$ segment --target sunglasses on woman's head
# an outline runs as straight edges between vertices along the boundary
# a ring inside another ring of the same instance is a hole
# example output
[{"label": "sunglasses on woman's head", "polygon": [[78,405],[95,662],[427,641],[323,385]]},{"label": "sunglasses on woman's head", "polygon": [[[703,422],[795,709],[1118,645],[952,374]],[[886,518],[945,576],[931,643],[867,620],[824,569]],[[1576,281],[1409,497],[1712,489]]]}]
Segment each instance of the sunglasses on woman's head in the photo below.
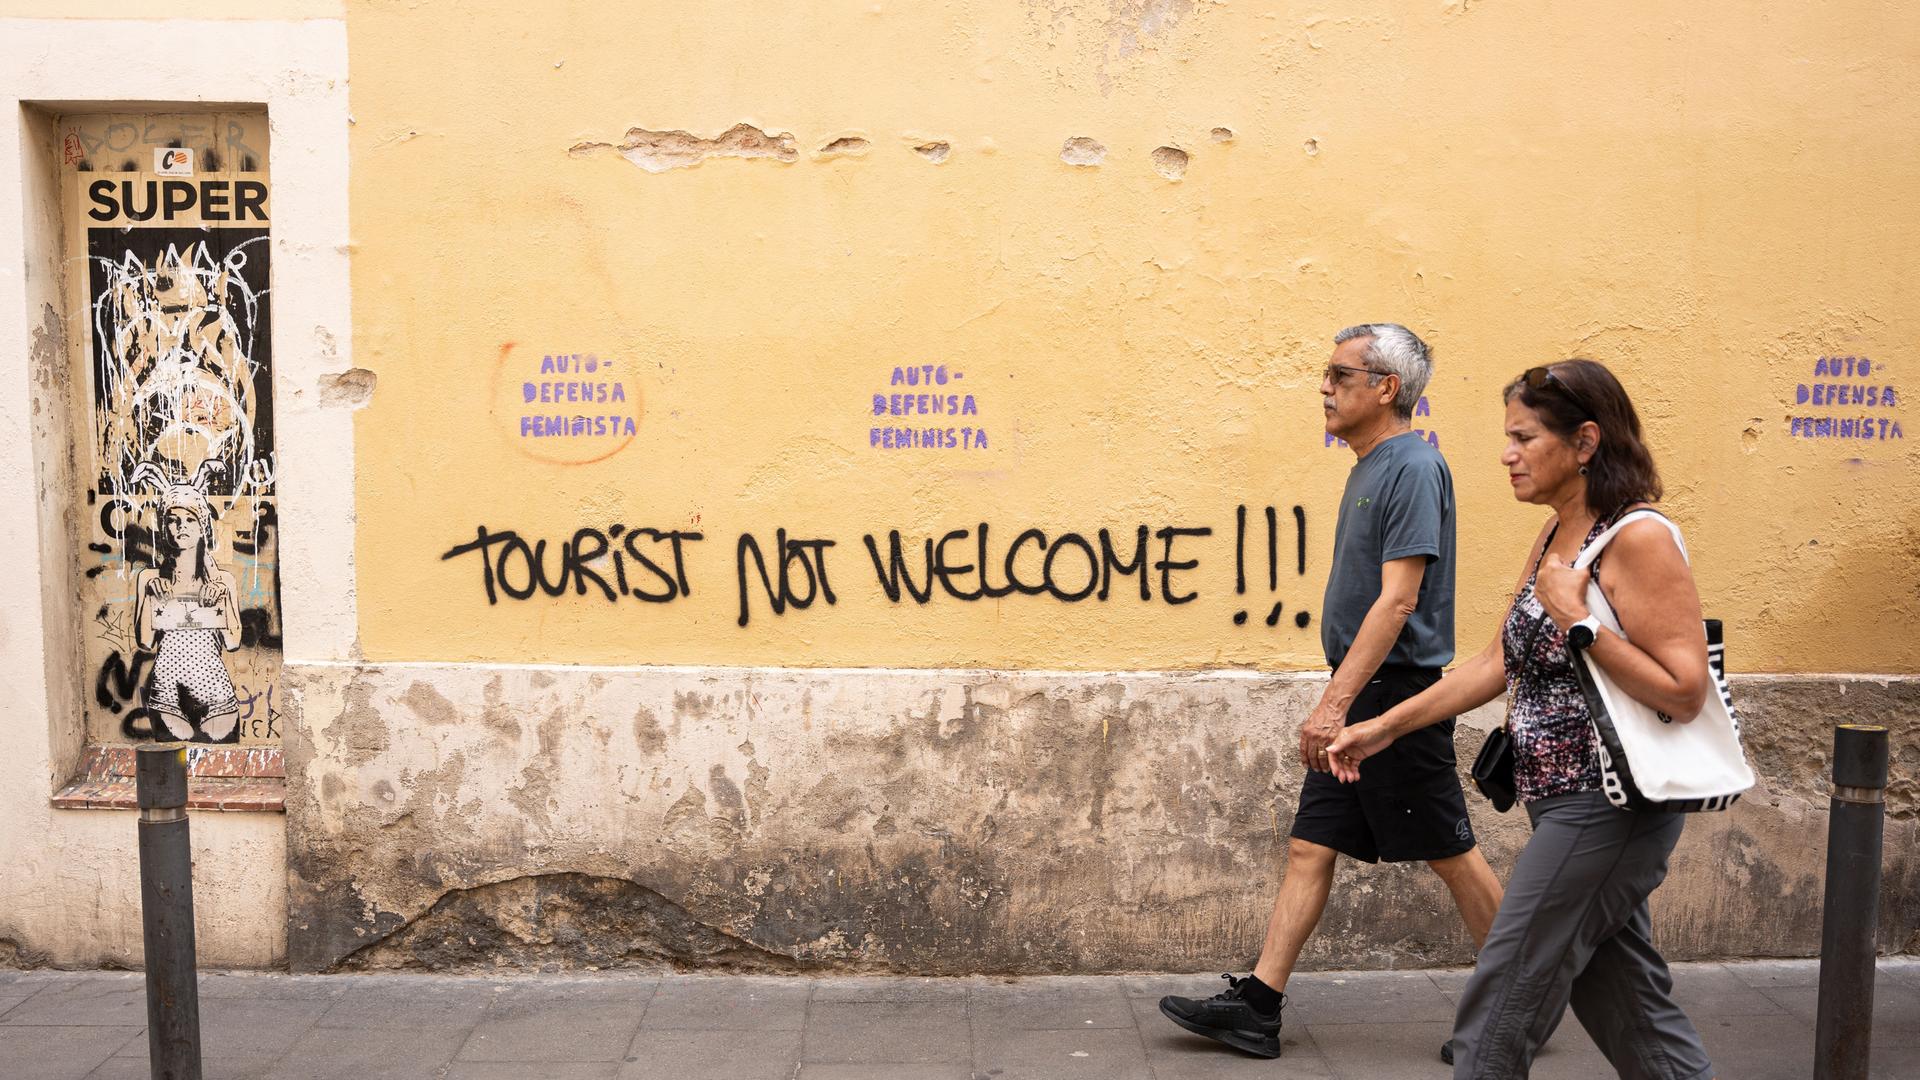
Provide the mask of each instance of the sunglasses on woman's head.
[{"label": "sunglasses on woman's head", "polygon": [[1578,408],[1588,420],[1597,421],[1597,416],[1594,412],[1571,386],[1554,374],[1550,367],[1541,366],[1528,369],[1522,376],[1523,383],[1530,389],[1539,390],[1550,388],[1558,392]]}]

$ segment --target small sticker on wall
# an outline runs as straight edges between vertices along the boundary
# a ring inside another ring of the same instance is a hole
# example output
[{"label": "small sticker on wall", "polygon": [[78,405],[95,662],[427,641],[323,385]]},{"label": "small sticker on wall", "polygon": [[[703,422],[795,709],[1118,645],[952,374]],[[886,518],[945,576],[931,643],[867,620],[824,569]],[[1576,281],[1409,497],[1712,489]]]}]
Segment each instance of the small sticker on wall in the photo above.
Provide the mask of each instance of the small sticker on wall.
[{"label": "small sticker on wall", "polygon": [[189,148],[163,147],[155,149],[155,172],[162,176],[193,176],[193,151]]}]

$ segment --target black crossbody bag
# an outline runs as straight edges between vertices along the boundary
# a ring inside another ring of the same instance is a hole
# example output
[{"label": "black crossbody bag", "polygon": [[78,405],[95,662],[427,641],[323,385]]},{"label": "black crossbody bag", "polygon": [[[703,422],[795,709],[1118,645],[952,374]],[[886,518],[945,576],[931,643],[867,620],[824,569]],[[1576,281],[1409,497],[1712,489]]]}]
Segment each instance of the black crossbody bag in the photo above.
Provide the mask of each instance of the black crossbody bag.
[{"label": "black crossbody bag", "polygon": [[[1489,732],[1480,749],[1471,768],[1471,777],[1476,787],[1492,804],[1497,812],[1506,813],[1517,801],[1515,774],[1515,756],[1510,729],[1510,724],[1514,687],[1509,685],[1507,715],[1501,726]],[[1544,616],[1536,622],[1522,654],[1522,664],[1530,656],[1543,624],[1550,620]],[[1554,534],[1550,532],[1542,548],[1530,581],[1537,581],[1537,572]],[[1516,593],[1514,602],[1517,607],[1524,585]],[[1557,533],[1557,522],[1553,528]]]},{"label": "black crossbody bag", "polygon": [[1511,809],[1516,801],[1514,750],[1510,733],[1504,725],[1489,732],[1480,749],[1472,766],[1471,777],[1476,787],[1492,804],[1496,811],[1503,813]]}]

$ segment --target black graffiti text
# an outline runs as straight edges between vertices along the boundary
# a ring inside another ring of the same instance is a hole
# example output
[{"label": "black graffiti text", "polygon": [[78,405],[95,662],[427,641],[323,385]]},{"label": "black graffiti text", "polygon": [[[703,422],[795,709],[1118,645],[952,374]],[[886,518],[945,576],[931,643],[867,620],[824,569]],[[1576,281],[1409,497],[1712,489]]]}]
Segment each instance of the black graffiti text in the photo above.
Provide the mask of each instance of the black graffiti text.
[{"label": "black graffiti text", "polygon": [[[773,551],[776,568],[771,572],[759,542],[751,533],[742,533],[736,545],[736,563],[739,605],[738,625],[745,628],[750,622],[748,560],[751,556],[772,613],[781,616],[789,606],[803,610],[822,598],[829,606],[838,602],[829,582],[825,552],[837,542],[825,539],[791,540],[784,528],[776,530]],[[804,594],[795,589],[795,569],[796,565],[805,576],[806,590]]]},{"label": "black graffiti text", "polygon": [[[1030,528],[1018,533],[1002,552],[992,548],[989,523],[981,522],[976,530],[958,529],[922,541],[921,578],[916,584],[901,532],[889,531],[885,559],[873,534],[862,537],[882,589],[891,601],[899,604],[903,596],[923,605],[931,601],[936,586],[957,600],[997,599],[1011,594],[1048,595],[1070,604],[1093,596],[1104,602],[1111,595],[1115,577],[1137,576],[1140,600],[1153,600],[1153,575],[1158,575],[1160,597],[1173,606],[1196,600],[1198,591],[1179,592],[1173,574],[1198,567],[1198,559],[1174,559],[1174,547],[1179,538],[1211,536],[1211,527],[1167,527],[1154,531],[1143,523],[1117,543],[1110,529],[1099,529],[1096,543],[1075,532],[1064,532],[1051,539],[1042,529]],[[1149,563],[1150,537],[1158,541],[1159,557]]]},{"label": "black graffiti text", "polygon": [[[570,539],[559,542],[557,554],[549,559],[549,540],[528,541],[512,530],[494,531],[483,525],[477,526],[475,539],[453,547],[441,555],[443,561],[478,552],[488,604],[497,604],[502,593],[515,600],[529,599],[538,591],[557,598],[572,588],[578,596],[595,592],[611,603],[626,595],[643,602],[664,603],[692,593],[685,568],[685,544],[704,540],[703,533],[645,528],[631,529],[616,523],[605,531],[587,526],[576,530]],[[612,580],[603,572],[611,564]]]},{"label": "black graffiti text", "polygon": [[158,739],[168,737],[156,713],[144,706],[135,703],[146,673],[155,659],[155,654],[145,649],[134,649],[130,661],[117,650],[110,653],[97,673],[95,691],[96,703],[121,717],[122,732],[128,739]]}]

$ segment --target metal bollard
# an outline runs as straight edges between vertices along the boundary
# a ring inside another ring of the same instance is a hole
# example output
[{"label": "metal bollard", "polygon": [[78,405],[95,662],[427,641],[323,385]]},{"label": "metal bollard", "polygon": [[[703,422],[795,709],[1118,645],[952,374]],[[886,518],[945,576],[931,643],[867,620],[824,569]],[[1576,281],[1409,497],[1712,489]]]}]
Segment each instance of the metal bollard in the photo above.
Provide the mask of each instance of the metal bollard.
[{"label": "metal bollard", "polygon": [[138,827],[151,1077],[155,1080],[201,1080],[202,1072],[189,825],[185,809],[187,798],[187,749],[183,744],[140,746],[136,752],[137,801],[141,811]]},{"label": "metal bollard", "polygon": [[1888,730],[1882,726],[1839,725],[1834,733],[1833,782],[1827,855],[1814,1072],[1815,1080],[1867,1080],[1870,1059],[1885,798],[1889,755]]}]

